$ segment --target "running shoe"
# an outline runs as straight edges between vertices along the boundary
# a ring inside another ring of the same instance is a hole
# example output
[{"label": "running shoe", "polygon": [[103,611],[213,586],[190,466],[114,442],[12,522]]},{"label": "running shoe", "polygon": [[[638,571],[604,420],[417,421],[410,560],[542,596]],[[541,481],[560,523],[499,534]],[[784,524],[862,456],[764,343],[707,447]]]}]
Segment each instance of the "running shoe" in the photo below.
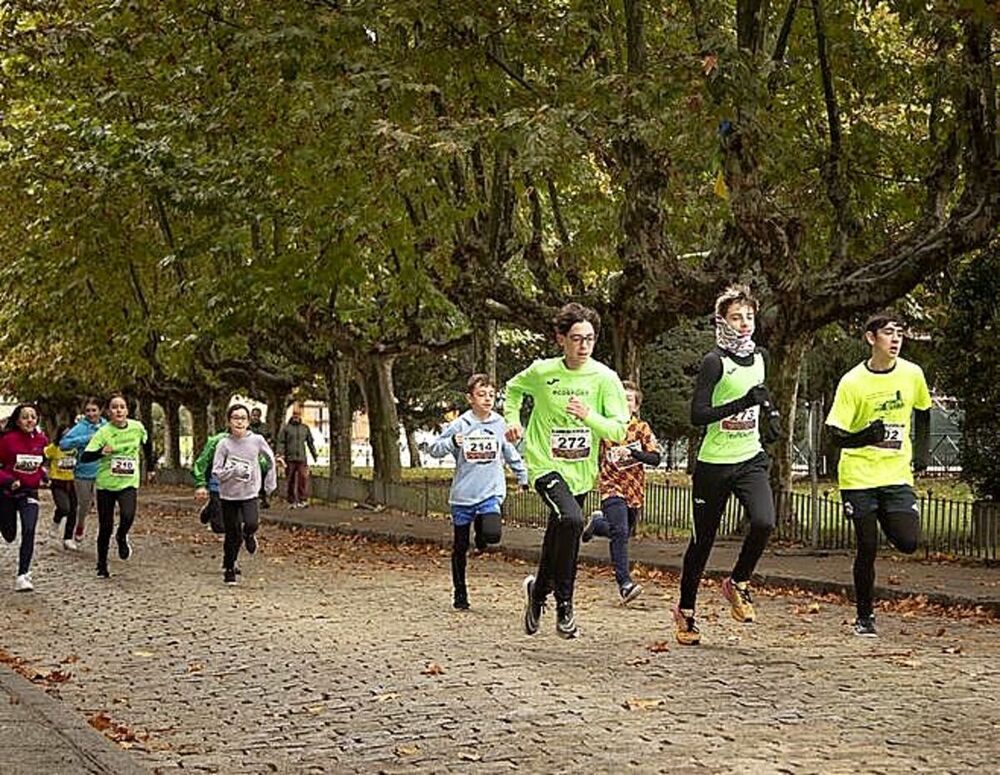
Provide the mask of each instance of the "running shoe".
[{"label": "running shoe", "polygon": [[82,541],[84,537],[84,529],[82,526],[78,526],[74,532],[74,540],[78,542]]},{"label": "running shoe", "polygon": [[581,540],[584,544],[590,542],[594,536],[595,530],[595,520],[603,516],[603,511],[597,510],[590,513],[581,535]]},{"label": "running shoe", "polygon": [[252,533],[245,535],[244,540],[245,547],[247,552],[252,555],[256,552],[258,547],[257,540],[255,534]]},{"label": "running shoe", "polygon": [[696,645],[700,643],[700,632],[697,626],[693,610],[687,609],[682,610],[678,606],[673,609],[673,614],[675,626],[675,636],[678,643],[682,645]]},{"label": "running shoe", "polygon": [[633,601],[642,593],[642,586],[630,581],[625,584],[620,590],[620,602],[622,606],[627,606]]},{"label": "running shoe", "polygon": [[103,578],[110,578],[110,574],[107,566],[97,565],[97,576]]},{"label": "running shoe", "polygon": [[75,540],[71,539],[64,539],[62,543],[63,548],[68,551],[78,551],[81,549]]},{"label": "running shoe", "polygon": [[129,560],[133,553],[129,540],[128,540],[127,536],[117,538],[118,548],[118,555],[121,560]]},{"label": "running shoe", "polygon": [[853,627],[855,635],[861,637],[874,638],[878,637],[875,625],[875,618],[873,614],[866,616],[858,616],[855,621]]},{"label": "running shoe", "polygon": [[453,607],[457,610],[469,610],[471,606],[467,597],[468,596],[464,596],[456,595],[453,602]]},{"label": "running shoe", "polygon": [[528,575],[523,582],[523,586],[525,598],[524,621],[524,629],[526,634],[530,636],[538,633],[540,618],[544,610],[544,603],[535,602],[534,598],[535,578],[533,575]]},{"label": "running shoe", "polygon": [[229,568],[231,569],[225,569],[224,574],[224,583],[228,585],[237,585],[237,575],[235,569]]},{"label": "running shoe", "polygon": [[755,622],[755,612],[752,601],[752,597],[748,582],[734,582],[730,576],[723,581],[721,588],[722,594],[730,604],[730,611],[733,618],[737,621],[745,623]]},{"label": "running shoe", "polygon": [[577,637],[579,633],[575,620],[572,603],[568,602],[557,603],[557,615],[556,630],[558,635],[565,639],[572,639]]},{"label": "running shoe", "polygon": [[15,581],[14,588],[16,592],[28,592],[33,591],[34,587],[29,573],[27,573],[16,576]]}]

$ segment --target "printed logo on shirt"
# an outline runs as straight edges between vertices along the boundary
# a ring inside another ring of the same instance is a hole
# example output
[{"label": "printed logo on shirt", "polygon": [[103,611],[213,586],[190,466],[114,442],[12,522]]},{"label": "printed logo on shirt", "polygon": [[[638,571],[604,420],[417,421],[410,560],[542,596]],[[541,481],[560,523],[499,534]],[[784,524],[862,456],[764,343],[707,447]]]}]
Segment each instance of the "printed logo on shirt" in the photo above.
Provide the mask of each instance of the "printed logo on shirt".
[{"label": "printed logo on shirt", "polygon": [[15,472],[27,474],[35,473],[41,466],[43,461],[43,457],[39,455],[17,454],[15,458],[15,462],[13,469]]},{"label": "printed logo on shirt", "polygon": [[110,474],[114,476],[127,477],[133,476],[136,472],[136,462],[133,458],[120,456],[111,457],[110,468]]},{"label": "printed logo on shirt", "polygon": [[560,381],[559,378],[554,378],[546,381],[546,385],[551,386],[556,384]]},{"label": "printed logo on shirt", "polygon": [[499,439],[493,434],[485,429],[471,433],[464,437],[462,446],[464,458],[470,463],[483,464],[490,463],[497,459],[500,448]]},{"label": "printed logo on shirt", "polygon": [[227,459],[227,468],[232,468],[235,472],[234,477],[236,481],[243,482],[250,482],[252,478],[252,470],[253,462],[243,458],[234,456]]}]

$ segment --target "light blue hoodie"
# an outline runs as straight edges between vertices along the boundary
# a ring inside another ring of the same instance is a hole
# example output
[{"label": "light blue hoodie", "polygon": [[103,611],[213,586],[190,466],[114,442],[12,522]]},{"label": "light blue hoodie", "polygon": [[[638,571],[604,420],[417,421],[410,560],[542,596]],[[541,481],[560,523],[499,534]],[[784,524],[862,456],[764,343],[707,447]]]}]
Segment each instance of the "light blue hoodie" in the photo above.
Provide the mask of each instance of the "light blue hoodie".
[{"label": "light blue hoodie", "polygon": [[[504,461],[515,473],[518,484],[526,485],[528,481],[527,470],[518,452],[504,437],[506,424],[502,416],[492,411],[486,420],[478,420],[471,408],[446,427],[442,433],[428,448],[429,454],[440,459],[451,453],[456,463],[456,470],[449,497],[449,504],[463,506],[474,505],[495,495],[502,501],[506,494],[506,484],[504,472]],[[464,437],[461,448],[455,444],[455,435]]]},{"label": "light blue hoodie", "polygon": [[87,463],[80,462],[80,458],[90,440],[99,428],[106,424],[107,420],[101,416],[97,424],[93,424],[82,416],[70,430],[65,433],[59,444],[59,448],[64,451],[76,450],[78,462],[74,470],[74,478],[80,480],[96,480],[100,460]]}]

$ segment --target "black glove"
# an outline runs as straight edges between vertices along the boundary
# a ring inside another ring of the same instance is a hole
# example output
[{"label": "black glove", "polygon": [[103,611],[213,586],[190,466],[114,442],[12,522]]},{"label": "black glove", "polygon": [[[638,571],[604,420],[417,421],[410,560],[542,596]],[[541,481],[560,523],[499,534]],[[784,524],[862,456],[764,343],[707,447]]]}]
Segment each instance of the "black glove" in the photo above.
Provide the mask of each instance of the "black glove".
[{"label": "black glove", "polygon": [[781,436],[781,422],[780,411],[776,408],[767,404],[762,410],[759,422],[761,442],[766,445],[772,444],[778,441]]},{"label": "black glove", "polygon": [[744,409],[748,409],[754,406],[761,405],[767,405],[771,402],[768,390],[762,383],[751,388],[740,400]]},{"label": "black glove", "polygon": [[858,432],[855,436],[856,441],[859,442],[858,446],[866,446],[879,443],[885,439],[886,432],[884,423],[882,419],[875,419],[870,425]]}]

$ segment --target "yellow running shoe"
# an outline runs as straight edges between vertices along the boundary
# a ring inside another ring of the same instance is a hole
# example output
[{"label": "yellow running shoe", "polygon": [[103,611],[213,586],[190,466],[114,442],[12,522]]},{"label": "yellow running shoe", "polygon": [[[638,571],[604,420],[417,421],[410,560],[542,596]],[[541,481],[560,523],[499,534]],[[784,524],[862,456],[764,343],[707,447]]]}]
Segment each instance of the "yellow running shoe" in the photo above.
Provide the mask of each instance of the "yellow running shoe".
[{"label": "yellow running shoe", "polygon": [[721,588],[723,595],[730,604],[731,615],[735,620],[745,623],[751,623],[755,621],[755,611],[753,606],[752,597],[748,582],[734,582],[730,576],[723,581]]},{"label": "yellow running shoe", "polygon": [[673,613],[675,628],[675,636],[678,643],[682,645],[696,645],[700,643],[700,633],[695,620],[694,611],[689,609],[681,610],[679,606],[674,608]]}]

